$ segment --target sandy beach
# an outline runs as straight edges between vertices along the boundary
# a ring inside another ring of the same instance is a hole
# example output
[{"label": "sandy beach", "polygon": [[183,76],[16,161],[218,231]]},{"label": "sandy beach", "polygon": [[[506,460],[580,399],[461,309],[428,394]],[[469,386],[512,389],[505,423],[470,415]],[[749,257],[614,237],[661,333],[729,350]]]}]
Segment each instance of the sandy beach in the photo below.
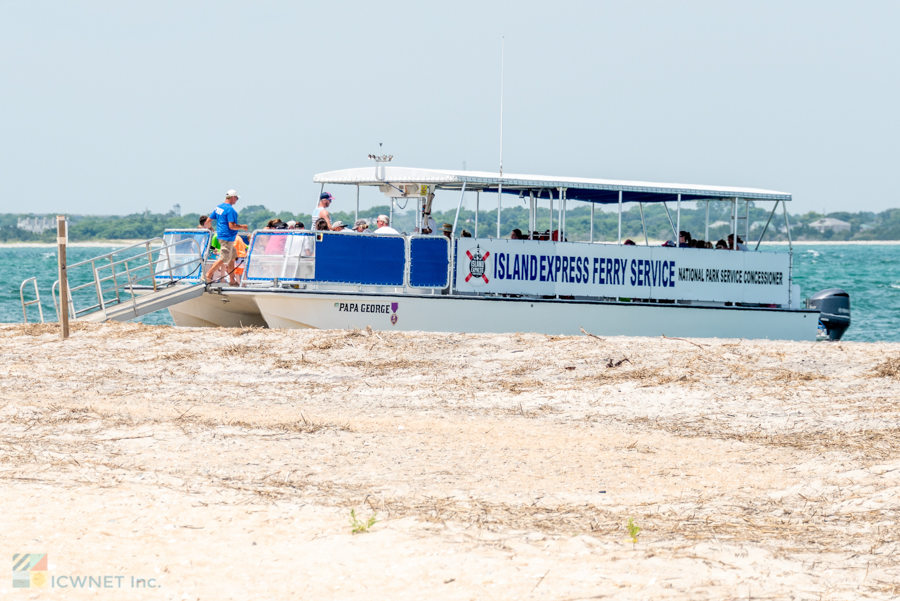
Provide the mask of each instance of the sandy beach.
[{"label": "sandy beach", "polygon": [[[618,337],[187,329],[136,324],[76,325],[69,341],[61,342],[53,325],[3,325],[0,352],[0,475],[5,493],[0,501],[3,553],[48,553],[50,577],[105,574],[152,579],[158,588],[129,591],[137,599],[896,599],[900,583],[897,549],[900,490],[900,344],[820,343]],[[360,520],[377,519],[367,532],[351,533],[351,509]],[[113,591],[68,591],[63,598],[104,598]],[[17,598],[38,599],[50,592],[22,590]],[[630,518],[641,529],[633,540],[626,529]],[[8,576],[0,584],[0,595],[12,593]]]}]

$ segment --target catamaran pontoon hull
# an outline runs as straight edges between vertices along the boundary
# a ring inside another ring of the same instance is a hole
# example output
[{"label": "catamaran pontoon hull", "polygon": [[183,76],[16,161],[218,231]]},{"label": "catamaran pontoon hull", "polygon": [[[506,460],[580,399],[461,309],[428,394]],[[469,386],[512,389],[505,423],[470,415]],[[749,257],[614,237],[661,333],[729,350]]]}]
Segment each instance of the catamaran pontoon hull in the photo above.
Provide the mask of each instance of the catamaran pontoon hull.
[{"label": "catamaran pontoon hull", "polygon": [[[546,300],[478,297],[464,298],[439,295],[416,296],[381,294],[321,293],[295,290],[255,291],[244,289],[226,289],[220,294],[208,294],[175,307],[172,314],[178,325],[262,325],[283,329],[346,329],[370,327],[375,330],[493,333],[527,332],[554,335],[578,335],[582,329],[598,335],[660,336],[816,340],[818,311],[736,307],[716,307],[668,304]],[[200,315],[199,321],[184,321],[184,315]],[[242,306],[247,312],[240,316],[233,310]],[[215,323],[223,315],[226,322]],[[220,306],[229,308],[230,313],[224,311]]]}]

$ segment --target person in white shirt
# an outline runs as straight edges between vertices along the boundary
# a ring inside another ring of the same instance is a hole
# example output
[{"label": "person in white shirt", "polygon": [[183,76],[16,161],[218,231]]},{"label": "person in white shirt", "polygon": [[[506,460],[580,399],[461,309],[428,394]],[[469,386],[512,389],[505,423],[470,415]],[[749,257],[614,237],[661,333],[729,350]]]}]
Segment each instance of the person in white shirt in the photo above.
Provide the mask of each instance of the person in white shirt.
[{"label": "person in white shirt", "polygon": [[423,215],[421,233],[417,227],[417,232],[426,235],[440,235],[437,225],[434,219],[428,213],[423,211]]},{"label": "person in white shirt", "polygon": [[318,205],[312,214],[312,223],[316,224],[319,219],[325,219],[327,226],[327,230],[332,230],[332,225],[330,215],[328,209],[331,205],[333,201],[333,198],[331,194],[327,192],[321,192],[320,199]]},{"label": "person in white shirt", "polygon": [[385,215],[379,215],[376,221],[378,227],[374,233],[377,234],[386,234],[399,235],[400,233],[389,225],[389,218]]}]

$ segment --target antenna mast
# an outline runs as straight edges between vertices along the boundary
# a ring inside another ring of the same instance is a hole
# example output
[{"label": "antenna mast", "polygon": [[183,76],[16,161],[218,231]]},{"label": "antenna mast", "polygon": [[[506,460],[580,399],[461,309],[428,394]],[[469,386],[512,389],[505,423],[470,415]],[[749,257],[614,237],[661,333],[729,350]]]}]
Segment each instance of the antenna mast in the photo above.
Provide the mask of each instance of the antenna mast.
[{"label": "antenna mast", "polygon": [[503,156],[503,83],[504,61],[504,55],[505,37],[501,37],[501,73],[500,106],[500,177],[502,177],[503,171],[503,164],[502,160]]}]

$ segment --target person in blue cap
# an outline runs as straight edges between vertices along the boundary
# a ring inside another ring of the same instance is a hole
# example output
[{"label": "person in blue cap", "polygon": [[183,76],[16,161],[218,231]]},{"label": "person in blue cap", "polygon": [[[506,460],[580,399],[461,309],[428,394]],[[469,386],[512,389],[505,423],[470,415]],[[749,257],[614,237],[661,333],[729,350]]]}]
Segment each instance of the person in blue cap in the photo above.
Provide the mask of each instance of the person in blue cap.
[{"label": "person in blue cap", "polygon": [[220,245],[219,257],[213,264],[206,274],[206,281],[210,282],[218,269],[224,264],[229,277],[231,286],[237,286],[238,282],[234,273],[234,264],[236,257],[235,241],[238,230],[247,230],[248,226],[244,224],[238,224],[238,213],[233,207],[239,198],[235,190],[229,190],[226,194],[225,201],[216,207],[208,218],[216,223],[216,236]]},{"label": "person in blue cap", "polygon": [[330,214],[328,209],[333,201],[333,198],[331,194],[327,192],[321,192],[319,202],[312,215],[312,222],[315,223],[320,219],[325,219],[327,226],[327,230],[332,230],[332,224]]}]

